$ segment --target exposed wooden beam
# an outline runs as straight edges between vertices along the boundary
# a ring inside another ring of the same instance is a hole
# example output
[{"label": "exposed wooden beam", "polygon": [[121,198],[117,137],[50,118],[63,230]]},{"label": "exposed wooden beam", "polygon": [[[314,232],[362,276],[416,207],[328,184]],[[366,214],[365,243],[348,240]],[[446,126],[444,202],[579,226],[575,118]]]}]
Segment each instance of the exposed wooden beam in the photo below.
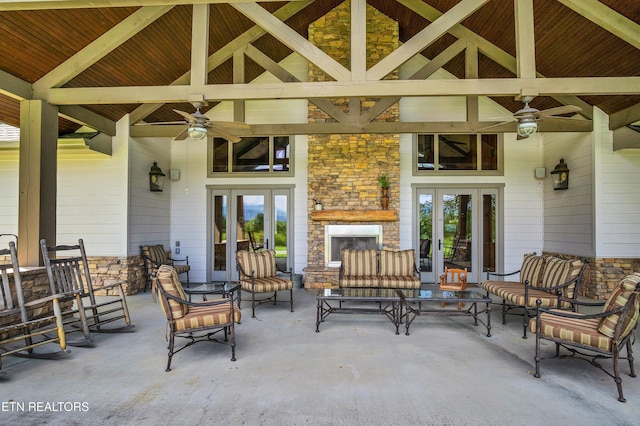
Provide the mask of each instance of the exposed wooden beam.
[{"label": "exposed wooden beam", "polygon": [[[249,129],[235,132],[239,136],[252,136],[274,134],[346,134],[371,133],[383,134],[416,133],[474,133],[481,129],[499,124],[501,122],[371,122],[367,123],[311,123],[289,124],[252,124]],[[593,127],[591,120],[567,120],[557,124],[557,120],[550,120],[545,123],[544,119],[540,124],[540,131],[555,132],[591,132]],[[130,137],[173,137],[185,128],[180,125],[168,126],[130,126]],[[506,132],[515,132],[515,123],[511,122],[491,129],[491,133]]]},{"label": "exposed wooden beam", "polygon": [[[218,50],[208,58],[208,72],[210,72],[232,57],[233,53],[244,46],[258,39],[267,32],[257,25],[256,25]],[[284,21],[299,12],[313,2],[313,0],[305,0],[303,1],[291,2],[277,10],[273,15],[280,20]],[[130,113],[130,119],[132,123],[137,123],[162,106],[163,102],[154,104],[143,104]],[[169,85],[181,85],[188,84],[190,80],[190,72],[185,73]]]},{"label": "exposed wooden beam", "polygon": [[633,46],[637,49],[640,49],[640,25],[631,20],[597,0],[558,0],[559,2],[625,41]]},{"label": "exposed wooden beam", "polygon": [[337,81],[349,81],[350,77],[350,71],[292,29],[256,3],[237,3],[232,6],[242,13],[288,47],[297,52]]},{"label": "exposed wooden beam", "polygon": [[87,126],[110,136],[115,136],[116,132],[116,123],[83,107],[72,105],[59,106],[59,115],[60,115],[76,123]]},{"label": "exposed wooden beam", "polygon": [[[243,51],[239,50],[234,53],[233,58],[233,80],[234,84],[238,84],[245,83],[245,56]],[[233,121],[244,122],[245,120],[245,100],[233,100]]]},{"label": "exposed wooden beam", "polygon": [[209,32],[209,4],[193,4],[192,23],[191,58],[190,83],[194,93],[199,93],[199,87],[207,84],[208,80],[208,64]]},{"label": "exposed wooden beam", "polygon": [[514,4],[516,35],[516,49],[517,77],[531,79],[536,77],[535,48],[534,27],[533,4],[533,0],[515,0]]},{"label": "exposed wooden beam", "polygon": [[[640,94],[640,77],[585,77],[583,78],[548,78],[526,79],[509,78],[493,79],[455,79],[416,81],[408,80],[394,80],[374,81],[361,84],[354,82],[322,82],[237,84],[206,85],[203,92],[205,99],[219,101],[245,99],[259,99],[263,100],[358,97],[472,96],[519,96],[524,87],[544,96],[569,95],[623,95]],[[182,102],[187,99],[191,90],[190,86],[127,86],[123,87],[53,88],[46,91],[45,99],[53,105]]]},{"label": "exposed wooden beam", "polygon": [[[279,64],[274,61],[258,49],[249,44],[243,49],[246,55],[259,65],[283,82],[300,82],[300,80]],[[339,108],[328,99],[316,98],[312,98],[308,100],[326,113],[340,122],[348,121],[349,117],[344,111]]]},{"label": "exposed wooden beam", "polygon": [[[478,47],[468,42],[465,54],[465,79],[477,79],[479,75],[478,56]],[[478,96],[466,96],[466,107],[467,121],[479,121],[479,100]]]},{"label": "exposed wooden beam", "polygon": [[609,126],[610,130],[614,130],[636,122],[640,120],[640,104],[635,104],[637,105],[632,106],[613,114],[609,115]]},{"label": "exposed wooden beam", "polygon": [[33,98],[33,89],[32,84],[8,73],[4,71],[0,70],[0,93],[17,100],[29,100]]},{"label": "exposed wooden beam", "polygon": [[351,60],[351,81],[365,81],[367,73],[367,57],[366,34],[366,0],[351,0],[351,42],[350,46]]},{"label": "exposed wooden beam", "polygon": [[379,80],[383,78],[395,69],[399,68],[403,64],[445,34],[454,26],[466,18],[482,6],[488,2],[488,0],[463,0],[429,25],[386,57],[380,61],[367,72],[367,80]]},{"label": "exposed wooden beam", "polygon": [[42,77],[33,84],[35,94],[38,98],[38,93],[44,89],[61,86],[85,70],[128,40],[134,35],[141,31],[160,17],[173,8],[173,6],[155,6],[140,8],[111,29],[79,51]]},{"label": "exposed wooden beam", "polygon": [[[39,0],[35,1],[25,0],[19,0],[17,1],[3,1],[0,5],[0,11],[23,10],[67,9],[92,8],[126,7],[145,6],[163,6],[168,4],[175,5],[200,4],[238,3],[249,2],[253,2],[256,0],[173,0],[169,1],[165,0]],[[262,2],[274,2],[283,0],[259,0]],[[305,1],[303,0],[287,0],[291,2]]]}]

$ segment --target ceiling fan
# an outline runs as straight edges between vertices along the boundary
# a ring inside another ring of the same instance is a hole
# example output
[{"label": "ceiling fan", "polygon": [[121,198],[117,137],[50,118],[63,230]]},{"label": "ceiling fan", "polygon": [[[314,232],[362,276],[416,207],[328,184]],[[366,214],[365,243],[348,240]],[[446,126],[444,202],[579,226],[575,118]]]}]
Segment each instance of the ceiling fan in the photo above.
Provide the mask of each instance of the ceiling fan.
[{"label": "ceiling fan", "polygon": [[138,123],[149,125],[163,125],[186,124],[187,126],[175,136],[173,140],[183,140],[189,137],[192,139],[202,139],[209,135],[214,136],[219,136],[233,143],[239,142],[241,139],[232,132],[235,130],[246,130],[251,127],[245,123],[224,121],[214,121],[200,111],[200,108],[206,105],[206,101],[192,101],[193,106],[196,108],[196,112],[190,113],[175,109],[173,111],[181,115],[186,121],[165,122],[153,123]]},{"label": "ceiling fan", "polygon": [[481,129],[477,132],[483,131],[489,128],[497,127],[512,122],[517,122],[516,130],[517,132],[517,140],[525,139],[537,132],[538,126],[538,121],[545,119],[573,119],[573,118],[559,116],[565,114],[574,113],[582,111],[579,106],[569,105],[547,109],[541,111],[528,105],[533,99],[533,97],[524,97],[520,100],[525,103],[524,107],[516,112],[504,122]]}]

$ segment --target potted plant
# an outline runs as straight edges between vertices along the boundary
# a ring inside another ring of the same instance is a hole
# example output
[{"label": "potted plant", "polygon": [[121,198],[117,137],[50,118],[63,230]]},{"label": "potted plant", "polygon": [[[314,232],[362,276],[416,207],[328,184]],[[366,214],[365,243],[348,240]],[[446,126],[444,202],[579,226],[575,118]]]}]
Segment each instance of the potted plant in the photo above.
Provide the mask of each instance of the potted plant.
[{"label": "potted plant", "polygon": [[378,182],[381,189],[381,206],[384,210],[388,209],[389,199],[388,191],[389,189],[390,183],[386,174],[378,175]]}]

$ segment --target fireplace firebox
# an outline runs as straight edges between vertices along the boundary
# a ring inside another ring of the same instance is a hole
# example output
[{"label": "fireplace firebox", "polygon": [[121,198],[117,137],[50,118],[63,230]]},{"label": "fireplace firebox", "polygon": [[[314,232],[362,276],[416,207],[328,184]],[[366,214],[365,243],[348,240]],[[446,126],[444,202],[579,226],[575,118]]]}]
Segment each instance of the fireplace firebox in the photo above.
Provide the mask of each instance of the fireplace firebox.
[{"label": "fireplace firebox", "polygon": [[341,263],[341,255],[342,249],[381,249],[383,241],[382,225],[357,225],[325,225],[325,264],[329,267],[339,267]]}]

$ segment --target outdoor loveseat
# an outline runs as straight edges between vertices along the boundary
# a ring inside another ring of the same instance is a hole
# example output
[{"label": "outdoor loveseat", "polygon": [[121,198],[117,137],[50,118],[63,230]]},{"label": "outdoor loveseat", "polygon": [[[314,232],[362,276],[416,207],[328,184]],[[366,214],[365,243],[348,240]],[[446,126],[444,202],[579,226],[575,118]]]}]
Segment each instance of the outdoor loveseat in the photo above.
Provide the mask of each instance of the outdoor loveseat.
[{"label": "outdoor loveseat", "polygon": [[407,250],[381,250],[369,249],[365,250],[343,249],[341,256],[341,264],[339,272],[339,288],[387,288],[410,289],[420,289],[421,283],[415,263],[415,251],[411,249]]},{"label": "outdoor loveseat", "polygon": [[[562,259],[550,256],[541,256],[533,254],[525,254],[520,270],[514,272],[503,274],[487,271],[487,279],[480,286],[488,292],[502,298],[502,310],[503,324],[506,324],[506,315],[515,309],[524,313],[524,331],[523,338],[527,338],[527,328],[530,318],[535,315],[536,301],[540,300],[542,308],[553,308],[574,309],[574,303],[578,295],[579,286],[588,262],[577,259]],[[519,273],[519,281],[504,281],[504,277],[514,276]]]}]

